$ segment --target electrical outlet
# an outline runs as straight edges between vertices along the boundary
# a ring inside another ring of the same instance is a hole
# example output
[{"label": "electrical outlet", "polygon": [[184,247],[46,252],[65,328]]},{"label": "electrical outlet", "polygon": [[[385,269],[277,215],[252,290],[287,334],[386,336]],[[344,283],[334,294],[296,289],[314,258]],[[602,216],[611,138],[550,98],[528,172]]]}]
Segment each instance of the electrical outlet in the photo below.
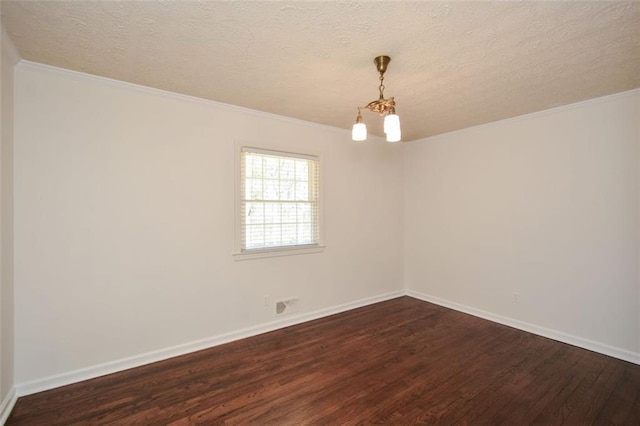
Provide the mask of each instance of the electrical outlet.
[{"label": "electrical outlet", "polygon": [[520,303],[519,302],[519,293],[515,292],[512,295],[512,302],[516,304]]}]

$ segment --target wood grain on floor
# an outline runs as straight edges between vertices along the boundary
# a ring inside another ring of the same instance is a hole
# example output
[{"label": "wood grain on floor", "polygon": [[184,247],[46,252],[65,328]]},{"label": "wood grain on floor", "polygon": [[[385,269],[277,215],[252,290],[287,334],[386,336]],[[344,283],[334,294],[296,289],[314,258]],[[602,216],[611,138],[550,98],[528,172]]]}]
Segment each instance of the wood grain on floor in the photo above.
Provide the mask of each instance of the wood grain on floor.
[{"label": "wood grain on floor", "polygon": [[12,425],[133,424],[352,424],[363,423],[404,424],[413,423],[522,425],[527,424],[640,424],[640,366],[544,338],[408,297],[395,299],[141,367],[40,393],[19,398],[7,424]]}]

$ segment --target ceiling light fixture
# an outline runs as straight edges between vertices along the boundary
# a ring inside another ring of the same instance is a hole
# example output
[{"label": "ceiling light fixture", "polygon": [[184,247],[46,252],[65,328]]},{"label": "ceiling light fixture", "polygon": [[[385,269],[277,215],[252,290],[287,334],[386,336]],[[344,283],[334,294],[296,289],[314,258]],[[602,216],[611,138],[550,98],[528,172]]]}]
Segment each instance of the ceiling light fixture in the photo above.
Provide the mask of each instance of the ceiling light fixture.
[{"label": "ceiling light fixture", "polygon": [[384,130],[387,142],[397,142],[401,140],[401,133],[399,117],[395,112],[395,102],[393,97],[386,99],[384,97],[384,75],[391,57],[382,55],[375,58],[374,62],[379,73],[380,84],[379,89],[379,99],[371,102],[364,107],[358,107],[358,114],[352,130],[352,139],[355,141],[363,141],[367,139],[367,130],[361,114],[361,109],[365,108],[384,116]]}]

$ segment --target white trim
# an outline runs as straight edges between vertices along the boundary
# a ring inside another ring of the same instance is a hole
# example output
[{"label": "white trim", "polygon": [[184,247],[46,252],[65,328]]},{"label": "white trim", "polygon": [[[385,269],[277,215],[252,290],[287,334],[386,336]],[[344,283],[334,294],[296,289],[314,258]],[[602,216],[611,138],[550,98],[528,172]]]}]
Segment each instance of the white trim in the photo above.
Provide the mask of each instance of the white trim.
[{"label": "white trim", "polygon": [[319,161],[319,156],[289,151],[284,151],[268,149],[252,147],[243,145],[241,148],[241,152],[258,154],[275,157],[277,158],[284,157],[294,158],[313,161]]},{"label": "white trim", "polygon": [[4,425],[9,417],[13,408],[14,407],[18,397],[15,387],[12,387],[9,392],[5,397],[0,405],[0,425]]},{"label": "white trim", "polygon": [[15,388],[18,396],[23,396],[90,379],[144,365],[208,348],[264,333],[332,315],[398,297],[405,295],[404,291],[395,291],[346,303],[333,307],[298,315],[256,326],[175,346],[89,367],[17,384]]},{"label": "white trim", "polygon": [[271,249],[237,252],[232,253],[234,260],[239,261],[253,259],[286,256],[307,254],[318,253],[324,252],[325,246],[319,245],[315,245],[313,246],[294,246],[280,247],[276,249]]},{"label": "white trim", "polygon": [[[253,142],[236,138],[234,150],[233,186],[234,194],[234,231],[233,248],[231,252],[232,258],[237,261],[275,257],[308,254],[323,252],[325,248],[324,211],[324,159],[321,151],[305,149],[282,141],[269,142],[257,141]],[[318,223],[319,229],[318,242],[312,245],[298,246],[285,246],[268,249],[259,249],[247,251],[243,251],[241,233],[242,222],[240,217],[242,196],[241,191],[241,170],[242,152],[252,152],[265,153],[269,156],[279,152],[284,156],[296,157],[316,161],[318,168]]]},{"label": "white trim", "polygon": [[350,140],[351,134],[351,129],[345,129],[295,118],[224,103],[156,88],[95,75],[39,63],[29,61],[23,59],[18,63],[18,67],[32,70],[53,72],[60,75],[117,87],[123,89],[163,97],[180,101],[198,104],[225,110],[238,112],[269,119],[272,119],[298,125],[319,129],[329,130],[347,135]]},{"label": "white trim", "polygon": [[640,365],[640,354],[587,339],[539,326],[533,324],[481,310],[440,298],[411,290],[407,290],[406,295],[421,300],[432,303],[461,312],[524,331],[582,348]]},{"label": "white trim", "polygon": [[245,338],[295,325],[406,295],[424,301],[528,332],[640,365],[640,354],[528,323],[488,312],[411,290],[400,290],[362,299],[332,307],[294,316],[260,325],[167,348],[60,374],[17,384],[3,402],[0,423],[8,416],[18,397],[31,394],[145,365]]},{"label": "white trim", "polygon": [[[351,129],[345,129],[266,112],[192,96],[104,77],[21,59],[16,66],[22,68],[37,70],[44,70],[64,75],[68,77],[73,77],[149,94],[192,103],[203,104],[211,107],[246,113],[252,115],[309,127],[334,131],[340,133],[348,134],[351,141]],[[640,94],[640,88],[636,88],[627,91],[590,99],[517,116],[435,135],[424,138],[401,141],[405,143],[412,142],[426,142],[451,135],[457,135],[528,119],[572,109],[594,103],[606,102],[618,98]],[[371,134],[369,136],[384,140],[381,136]]]},{"label": "white trim", "polygon": [[543,116],[571,110],[585,106],[595,104],[612,101],[621,98],[640,95],[640,88],[636,88],[628,91],[603,96],[547,109],[517,116],[482,124],[476,126],[468,127],[427,137],[410,141],[413,142],[428,142],[450,137],[464,135],[482,130],[532,119]]}]

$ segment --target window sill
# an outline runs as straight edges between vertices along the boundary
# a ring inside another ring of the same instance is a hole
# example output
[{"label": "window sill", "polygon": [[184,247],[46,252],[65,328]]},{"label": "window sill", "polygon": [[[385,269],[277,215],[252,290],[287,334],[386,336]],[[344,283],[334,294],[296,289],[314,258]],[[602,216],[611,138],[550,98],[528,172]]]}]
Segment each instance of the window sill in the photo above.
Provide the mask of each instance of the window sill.
[{"label": "window sill", "polygon": [[295,247],[277,248],[271,249],[253,250],[233,253],[232,255],[235,261],[242,261],[247,260],[273,257],[288,256],[324,252],[325,246],[321,245],[314,245],[316,246]]}]

